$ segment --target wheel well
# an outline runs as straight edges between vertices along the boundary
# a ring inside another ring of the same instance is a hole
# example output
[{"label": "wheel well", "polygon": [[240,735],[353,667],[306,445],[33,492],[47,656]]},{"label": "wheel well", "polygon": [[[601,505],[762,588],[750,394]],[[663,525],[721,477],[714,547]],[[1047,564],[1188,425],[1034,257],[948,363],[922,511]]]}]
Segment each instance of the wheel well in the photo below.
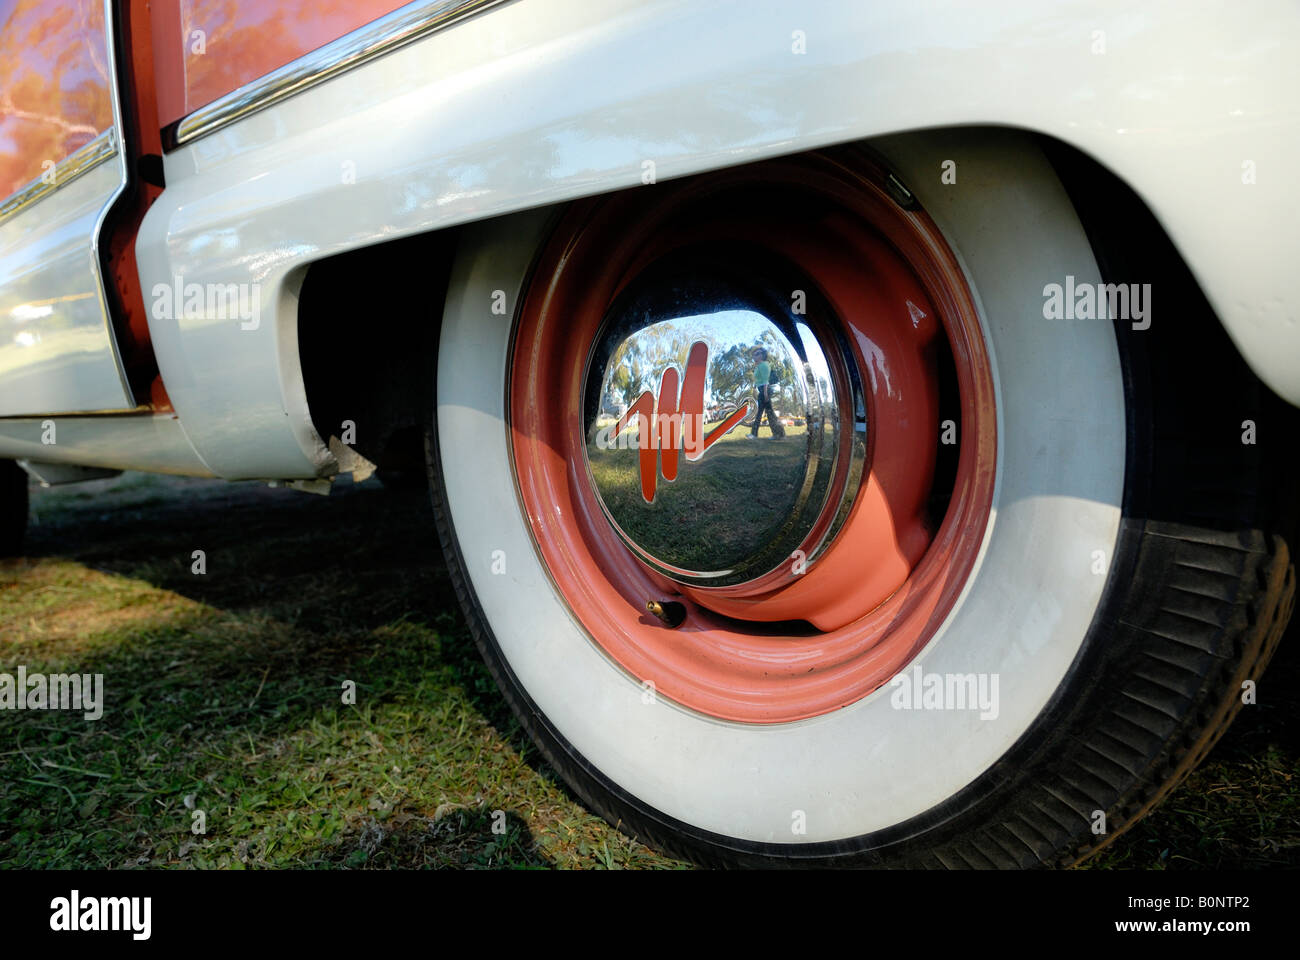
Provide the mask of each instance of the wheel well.
[{"label": "wheel well", "polygon": [[[311,265],[301,288],[298,315],[298,343],[305,390],[314,427],[327,445],[331,436],[350,440],[352,449],[384,471],[395,473],[424,472],[423,427],[433,408],[433,367],[456,231],[444,230],[369,246],[323,259]],[[343,436],[350,420],[352,438]]]},{"label": "wheel well", "polygon": [[[354,450],[386,471],[423,470],[422,435],[425,419],[433,409],[432,376],[443,305],[458,231],[457,227],[367,246],[313,262],[301,290],[298,314],[298,337],[304,384],[314,427],[327,444],[331,436],[341,436],[345,420],[355,424]],[[1082,217],[1100,192],[1141,223],[1149,243],[1141,259],[1146,277],[1156,272],[1160,279],[1203,296],[1199,284],[1150,210],[1131,188],[1097,160],[1056,138],[1037,136],[1068,188]],[[1216,316],[1220,342],[1211,350],[1206,344],[1202,355],[1242,357]],[[1094,233],[1098,225],[1085,216],[1084,227]],[[382,323],[382,337],[371,332]]]},{"label": "wheel well", "polygon": [[[1109,282],[1149,281],[1159,291],[1162,307],[1153,324],[1176,326],[1180,335],[1159,337],[1143,331],[1132,338],[1136,362],[1149,365],[1148,353],[1158,342],[1162,351],[1178,350],[1182,365],[1203,371],[1206,395],[1214,397],[1201,414],[1200,429],[1228,435],[1240,433],[1248,424],[1263,424],[1272,436],[1291,436],[1300,422],[1300,412],[1262,381],[1231,337],[1221,317],[1214,311],[1199,281],[1152,210],[1125,180],[1091,156],[1056,138],[1040,137],[1046,155],[1056,170],[1088,236],[1104,278]],[[1272,464],[1262,466],[1266,446],[1241,442],[1239,472],[1258,474],[1262,503],[1248,506],[1262,512],[1238,517],[1238,525],[1249,526],[1269,517],[1291,544],[1300,525],[1300,498],[1296,497],[1295,467],[1271,454]],[[1184,406],[1192,402],[1161,383],[1155,393],[1155,403]],[[1203,474],[1203,467],[1189,465],[1176,473],[1175,486]],[[1219,395],[1219,383],[1238,383],[1237,389]],[[1117,225],[1113,211],[1123,211],[1123,223]],[[1146,451],[1138,450],[1132,456],[1147,456]]]}]

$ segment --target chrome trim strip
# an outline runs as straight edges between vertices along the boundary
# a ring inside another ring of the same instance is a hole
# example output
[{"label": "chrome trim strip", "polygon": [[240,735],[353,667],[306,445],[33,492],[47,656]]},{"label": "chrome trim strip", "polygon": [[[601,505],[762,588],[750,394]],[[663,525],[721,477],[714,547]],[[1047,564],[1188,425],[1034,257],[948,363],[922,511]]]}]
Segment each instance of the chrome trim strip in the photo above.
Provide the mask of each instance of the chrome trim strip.
[{"label": "chrome trim strip", "polygon": [[164,130],[164,147],[169,150],[194,141],[250,114],[336,76],[407,43],[417,40],[506,0],[416,0],[253,81],[194,111]]},{"label": "chrome trim strip", "polygon": [[117,54],[118,24],[115,0],[103,0],[106,47],[106,62],[113,122],[121,147],[116,153],[116,162],[118,169],[118,184],[102,205],[96,220],[90,240],[92,266],[98,283],[100,308],[106,332],[119,377],[125,404],[132,405],[136,402],[118,341],[109,301],[109,279],[104,276],[100,242],[109,213],[126,191],[129,180],[128,160],[121,100],[120,79]]},{"label": "chrome trim strip", "polygon": [[13,193],[0,204],[0,222],[14,215],[112,157],[118,153],[114,128],[109,128],[57,163],[54,168],[53,182],[48,182],[42,177],[36,178]]}]

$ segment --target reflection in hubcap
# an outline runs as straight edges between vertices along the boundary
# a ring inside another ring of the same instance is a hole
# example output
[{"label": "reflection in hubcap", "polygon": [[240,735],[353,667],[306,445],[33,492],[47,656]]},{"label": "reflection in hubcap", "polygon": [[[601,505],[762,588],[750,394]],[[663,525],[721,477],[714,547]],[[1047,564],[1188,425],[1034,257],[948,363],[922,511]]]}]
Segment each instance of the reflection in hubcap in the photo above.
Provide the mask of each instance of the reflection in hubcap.
[{"label": "reflection in hubcap", "polygon": [[[734,586],[760,580],[766,590],[798,574],[828,545],[851,505],[862,475],[866,421],[856,367],[831,327],[809,323],[809,314],[830,318],[815,290],[783,266],[763,271],[759,282],[753,264],[739,269],[723,261],[709,263],[698,256],[649,270],[619,298],[607,315],[589,362],[585,406],[587,464],[600,504],[617,533],[644,563],[679,582],[706,587]],[[780,293],[773,285],[782,273],[790,284]]]}]

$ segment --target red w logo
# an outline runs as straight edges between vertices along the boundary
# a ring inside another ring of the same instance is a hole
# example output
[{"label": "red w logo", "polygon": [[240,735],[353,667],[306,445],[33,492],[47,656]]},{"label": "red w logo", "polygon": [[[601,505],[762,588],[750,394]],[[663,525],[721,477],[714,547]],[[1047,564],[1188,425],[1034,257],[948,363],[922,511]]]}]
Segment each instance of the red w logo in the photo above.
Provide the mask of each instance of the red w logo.
[{"label": "red w logo", "polygon": [[704,388],[707,370],[708,346],[701,340],[691,345],[679,398],[679,375],[676,367],[669,367],[662,375],[657,404],[650,391],[643,392],[612,429],[611,438],[618,436],[633,419],[637,418],[639,434],[639,468],[642,494],[645,502],[654,502],[658,470],[657,460],[661,457],[664,480],[671,482],[677,479],[679,460],[679,436],[683,442],[686,460],[699,461],[705,451],[743,420],[750,406],[747,402],[704,436]]}]

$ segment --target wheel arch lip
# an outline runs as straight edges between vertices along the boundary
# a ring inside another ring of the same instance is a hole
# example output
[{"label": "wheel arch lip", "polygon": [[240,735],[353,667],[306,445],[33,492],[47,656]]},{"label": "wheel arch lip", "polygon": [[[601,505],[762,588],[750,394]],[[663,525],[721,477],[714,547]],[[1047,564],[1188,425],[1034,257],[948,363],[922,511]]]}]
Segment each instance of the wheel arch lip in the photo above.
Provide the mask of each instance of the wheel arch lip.
[{"label": "wheel arch lip", "polygon": [[[581,0],[552,0],[539,17],[535,1],[498,6],[271,106],[166,155],[167,190],[144,219],[137,247],[143,289],[178,274],[201,283],[262,282],[273,295],[295,269],[334,253],[571,199],[796,152],[917,129],[994,124],[1053,136],[1095,157],[1143,197],[1183,256],[1243,355],[1271,389],[1300,404],[1300,297],[1286,266],[1300,258],[1300,240],[1288,212],[1300,207],[1300,182],[1277,173],[1300,148],[1300,128],[1287,97],[1300,78],[1286,51],[1300,45],[1300,15],[1283,3],[1264,3],[1249,23],[1238,23],[1228,2],[1211,2],[1196,11],[1125,10],[1103,2],[1077,3],[1047,16],[1028,0],[1004,3],[996,21],[947,0],[923,12],[899,1],[871,7],[835,0],[798,13],[758,5],[740,21],[721,4],[613,2],[597,28]],[[262,332],[183,325],[150,329],[175,406],[199,452],[226,476],[313,475],[330,464],[302,426],[310,421],[293,351],[276,349],[274,329],[283,328],[292,347],[296,299],[271,295]],[[958,158],[957,189],[978,185],[978,174]],[[1112,39],[1106,55],[1088,52],[1099,23]],[[790,50],[795,28],[808,40],[805,55]],[[355,163],[356,182],[340,179],[340,163]],[[1257,183],[1241,182],[1247,159],[1258,170]],[[663,70],[666,48],[682,69]],[[214,235],[224,240],[220,251],[202,247]]]}]

